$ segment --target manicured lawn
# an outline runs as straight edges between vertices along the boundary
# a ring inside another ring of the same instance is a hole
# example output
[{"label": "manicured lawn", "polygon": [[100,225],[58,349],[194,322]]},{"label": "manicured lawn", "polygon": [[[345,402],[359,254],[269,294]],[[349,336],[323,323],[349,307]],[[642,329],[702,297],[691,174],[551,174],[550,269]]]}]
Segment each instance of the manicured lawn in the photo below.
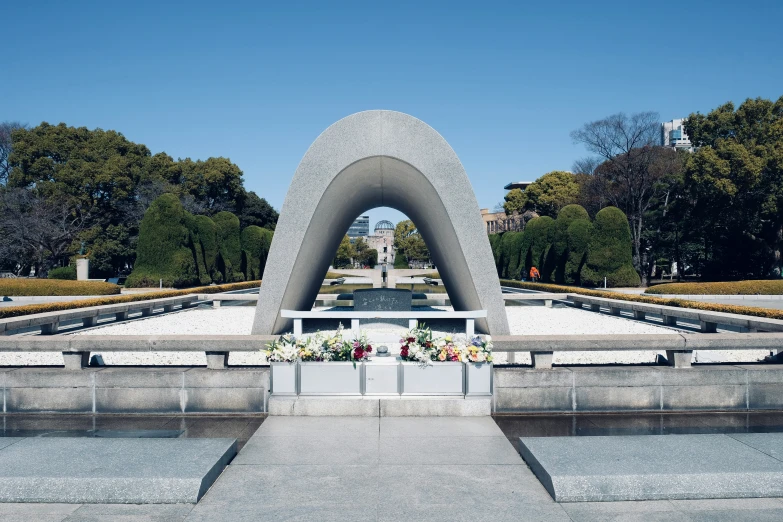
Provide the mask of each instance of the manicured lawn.
[{"label": "manicured lawn", "polygon": [[26,278],[10,279],[2,278],[0,282],[0,296],[83,296],[120,294],[122,288],[115,284],[102,282],[49,279],[32,279]]},{"label": "manicured lawn", "polygon": [[737,305],[728,305],[683,299],[679,298],[659,297],[643,294],[639,295],[627,294],[551,284],[532,283],[500,279],[501,285],[511,287],[545,292],[570,293],[625,301],[655,304],[685,308],[705,310],[778,319],[783,319],[783,310],[770,309]]},{"label": "manicured lawn", "polygon": [[0,308],[0,318],[16,317],[31,314],[65,310],[91,306],[141,301],[183,295],[191,293],[205,293],[209,294],[258,287],[262,281],[245,282],[192,288],[181,290],[164,290],[156,292],[149,292],[126,295],[115,295],[104,297],[49,303],[18,306],[12,306]]},{"label": "manicured lawn", "polygon": [[351,293],[355,290],[359,289],[363,289],[372,288],[372,284],[344,284],[342,285],[323,285],[319,291],[319,294],[330,294]]},{"label": "manicured lawn", "polygon": [[669,283],[657,285],[646,290],[645,294],[676,294],[699,295],[779,295],[783,294],[783,280],[751,280],[747,281],[723,282],[695,283]]}]

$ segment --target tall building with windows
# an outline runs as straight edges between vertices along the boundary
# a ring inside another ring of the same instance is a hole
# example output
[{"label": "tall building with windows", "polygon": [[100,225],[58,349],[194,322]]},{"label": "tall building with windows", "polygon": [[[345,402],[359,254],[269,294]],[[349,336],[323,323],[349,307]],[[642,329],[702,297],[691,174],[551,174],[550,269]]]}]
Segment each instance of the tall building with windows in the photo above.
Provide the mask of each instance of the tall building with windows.
[{"label": "tall building with windows", "polygon": [[693,148],[690,140],[684,130],[684,119],[680,118],[681,119],[674,119],[669,122],[665,122],[661,124],[661,136],[660,145],[666,147],[671,147],[677,149],[683,149],[692,152]]},{"label": "tall building with windows", "polygon": [[347,234],[350,238],[365,237],[369,236],[369,216],[359,216],[353,223],[349,228]]}]

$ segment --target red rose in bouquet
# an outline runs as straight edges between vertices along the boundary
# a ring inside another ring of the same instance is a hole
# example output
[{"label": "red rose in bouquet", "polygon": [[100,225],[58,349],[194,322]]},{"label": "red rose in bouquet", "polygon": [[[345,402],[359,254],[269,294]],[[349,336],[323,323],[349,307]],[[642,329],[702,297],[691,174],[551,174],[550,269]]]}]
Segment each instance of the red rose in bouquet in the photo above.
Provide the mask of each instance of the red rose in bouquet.
[{"label": "red rose in bouquet", "polygon": [[408,357],[409,353],[409,350],[407,345],[402,347],[400,353],[401,357],[405,358]]},{"label": "red rose in bouquet", "polygon": [[359,348],[355,348],[354,353],[354,359],[356,360],[360,360],[364,357],[365,353],[363,349],[360,346]]}]

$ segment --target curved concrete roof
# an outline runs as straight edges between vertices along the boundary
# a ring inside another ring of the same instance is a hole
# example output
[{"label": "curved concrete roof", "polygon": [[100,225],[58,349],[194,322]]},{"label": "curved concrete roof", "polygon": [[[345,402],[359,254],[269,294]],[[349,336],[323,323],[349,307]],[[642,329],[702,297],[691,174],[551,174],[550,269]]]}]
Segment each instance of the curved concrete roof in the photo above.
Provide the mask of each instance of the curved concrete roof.
[{"label": "curved concrete roof", "polygon": [[253,328],[253,334],[275,334],[290,329],[290,321],[279,317],[282,309],[309,310],[341,239],[355,217],[373,208],[384,206],[395,208],[411,218],[424,238],[456,310],[487,309],[489,318],[477,322],[476,329],[496,335],[508,334],[508,325],[493,257],[473,189],[462,165],[452,148],[433,128],[410,115],[391,111],[374,110],[353,114],[331,125],[313,142],[298,166],[281,210],[266,266]]}]

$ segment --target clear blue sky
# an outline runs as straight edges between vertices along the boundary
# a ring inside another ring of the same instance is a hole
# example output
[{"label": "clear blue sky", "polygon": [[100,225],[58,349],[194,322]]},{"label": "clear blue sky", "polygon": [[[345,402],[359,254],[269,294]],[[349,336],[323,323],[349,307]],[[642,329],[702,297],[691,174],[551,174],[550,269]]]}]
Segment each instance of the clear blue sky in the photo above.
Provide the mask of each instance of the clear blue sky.
[{"label": "clear blue sky", "polygon": [[[157,152],[164,151],[174,157],[227,156],[244,170],[246,185],[279,209],[296,166],[312,141],[330,124],[351,113],[371,109],[395,109],[418,117],[439,131],[461,157],[482,207],[492,207],[502,199],[507,181],[532,180],[553,169],[567,170],[586,151],[571,142],[569,132],[586,122],[618,112],[658,111],[664,120],[707,111],[727,101],[740,102],[749,97],[777,98],[783,94],[783,4],[780,0],[653,2],[612,1],[486,2],[230,2],[77,2],[6,2],[0,10],[4,47],[0,85],[0,120],[18,120],[35,126],[42,121],[115,130]],[[401,214],[387,209],[370,212],[372,222],[385,218],[397,221]]]}]

